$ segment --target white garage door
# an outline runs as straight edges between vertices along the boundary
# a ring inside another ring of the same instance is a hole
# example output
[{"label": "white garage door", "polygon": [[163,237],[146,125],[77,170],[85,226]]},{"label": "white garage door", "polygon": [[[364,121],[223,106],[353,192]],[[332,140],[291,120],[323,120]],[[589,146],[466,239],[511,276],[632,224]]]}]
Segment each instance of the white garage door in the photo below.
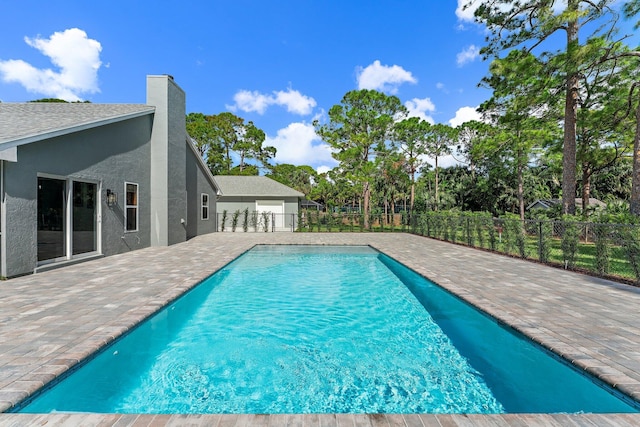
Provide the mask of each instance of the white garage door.
[{"label": "white garage door", "polygon": [[[271,217],[273,221],[276,231],[284,229],[285,220],[284,201],[282,200],[256,200],[256,210],[259,214],[259,220],[262,221],[261,212],[269,212],[273,214]],[[271,225],[269,228],[271,229]]]}]

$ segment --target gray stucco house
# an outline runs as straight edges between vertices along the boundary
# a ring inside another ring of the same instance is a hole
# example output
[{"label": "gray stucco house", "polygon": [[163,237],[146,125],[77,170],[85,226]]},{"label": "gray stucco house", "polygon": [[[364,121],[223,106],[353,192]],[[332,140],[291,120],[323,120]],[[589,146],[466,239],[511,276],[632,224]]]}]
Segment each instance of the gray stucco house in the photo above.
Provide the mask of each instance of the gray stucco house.
[{"label": "gray stucco house", "polygon": [[186,132],[185,119],[185,93],[168,75],[147,76],[147,104],[36,103],[0,103],[0,276],[9,277],[26,274],[83,260],[125,252],[151,246],[171,245],[201,234],[215,231],[215,199],[217,191],[212,175],[196,151]]},{"label": "gray stucco house", "polygon": [[[217,199],[216,208],[218,214],[217,227],[218,231],[232,231],[232,215],[238,211],[243,213],[247,209],[250,215],[256,212],[257,217],[247,231],[264,231],[264,215],[269,214],[267,226],[270,231],[295,231],[300,200],[304,198],[304,194],[276,181],[264,176],[228,176],[216,175],[214,179],[216,187],[219,191]],[[235,231],[242,231],[242,217]],[[222,217],[226,210],[226,215],[223,228]]]}]

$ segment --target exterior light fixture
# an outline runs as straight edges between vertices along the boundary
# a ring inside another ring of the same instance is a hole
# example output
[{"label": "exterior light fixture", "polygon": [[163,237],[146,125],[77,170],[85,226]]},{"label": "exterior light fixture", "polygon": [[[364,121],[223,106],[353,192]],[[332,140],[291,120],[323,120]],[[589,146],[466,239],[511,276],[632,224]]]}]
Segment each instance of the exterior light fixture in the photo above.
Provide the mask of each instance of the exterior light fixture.
[{"label": "exterior light fixture", "polygon": [[108,207],[112,207],[117,204],[117,194],[112,191],[113,190],[107,189],[106,192],[106,203]]}]

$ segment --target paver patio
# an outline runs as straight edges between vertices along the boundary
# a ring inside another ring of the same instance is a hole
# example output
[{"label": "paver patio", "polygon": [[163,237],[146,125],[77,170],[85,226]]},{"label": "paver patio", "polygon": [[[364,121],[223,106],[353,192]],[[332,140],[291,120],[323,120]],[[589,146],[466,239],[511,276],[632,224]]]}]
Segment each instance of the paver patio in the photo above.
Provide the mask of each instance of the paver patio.
[{"label": "paver patio", "polygon": [[[9,409],[64,372],[141,321],[256,244],[369,244],[413,269],[614,386],[636,400],[640,400],[640,289],[512,258],[408,234],[338,233],[213,233],[170,247],[151,248],[83,263],[47,272],[0,282],[0,412]],[[421,415],[216,415],[0,414],[0,425],[120,425],[124,426],[195,425],[243,426],[247,425],[414,426],[468,426],[544,425],[627,426],[640,425],[640,414],[600,414]]]}]

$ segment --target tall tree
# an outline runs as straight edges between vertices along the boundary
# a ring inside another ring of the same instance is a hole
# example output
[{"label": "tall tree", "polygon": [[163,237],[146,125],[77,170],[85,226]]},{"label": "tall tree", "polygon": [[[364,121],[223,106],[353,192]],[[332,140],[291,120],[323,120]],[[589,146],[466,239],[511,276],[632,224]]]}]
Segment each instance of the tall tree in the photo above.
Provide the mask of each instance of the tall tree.
[{"label": "tall tree", "polygon": [[410,210],[413,211],[415,199],[415,190],[416,174],[426,162],[425,156],[429,148],[429,141],[428,137],[431,124],[417,117],[411,117],[395,123],[393,130],[393,143],[398,148],[405,159],[411,183],[410,196]]},{"label": "tall tree", "polygon": [[451,153],[451,150],[457,140],[457,130],[449,125],[443,124],[436,124],[429,127],[429,131],[427,137],[427,155],[434,159],[435,183],[434,181],[435,199],[435,210],[438,210],[440,201],[439,196],[439,159]]},{"label": "tall tree", "polygon": [[[190,113],[187,117],[187,132],[195,141],[197,149],[207,162],[210,169],[214,174],[228,174],[255,175],[259,172],[257,164],[247,164],[247,159],[254,159],[264,166],[269,168],[270,160],[276,155],[276,149],[272,147],[264,147],[265,133],[251,122],[245,123],[244,119],[229,112],[224,112],[216,115],[204,115],[200,113]],[[234,166],[234,156],[239,158],[239,164]]]},{"label": "tall tree", "polygon": [[474,120],[466,122],[459,126],[457,134],[458,138],[453,155],[458,162],[467,166],[474,178],[477,166],[477,159],[475,158],[476,148],[484,140],[489,136],[492,131],[491,125],[487,123]]},{"label": "tall tree", "polygon": [[220,146],[223,153],[220,169],[223,169],[225,174],[230,174],[233,167],[233,163],[232,154],[239,141],[243,136],[245,132],[243,119],[229,112],[223,112],[219,114],[208,117],[213,129],[214,141]]},{"label": "tall tree", "polygon": [[[589,200],[591,196],[591,178],[601,171],[609,168],[626,156],[630,148],[633,121],[627,111],[627,96],[629,86],[638,75],[636,62],[626,57],[622,57],[615,61],[611,60],[598,61],[588,72],[581,75],[580,106],[578,113],[577,136],[577,159],[581,175],[582,209],[584,214],[588,213]],[[628,50],[618,43],[608,43],[603,39],[593,39],[590,44],[592,49],[588,54],[601,58],[613,55],[615,51],[622,53]],[[602,51],[607,52],[603,57]]]},{"label": "tall tree", "polygon": [[[560,51],[546,51],[539,54],[539,58],[548,60],[562,58],[557,70],[560,74],[564,83],[565,100],[564,111],[563,166],[562,191],[564,213],[575,214],[576,180],[576,130],[580,73],[590,64],[586,64],[580,39],[580,31],[587,29],[589,25],[606,17],[610,18],[606,26],[594,25],[595,31],[583,38],[586,42],[600,30],[610,31],[615,22],[615,13],[610,6],[617,0],[483,0],[475,12],[476,21],[487,25],[490,33],[487,37],[487,44],[481,51],[486,56],[498,56],[501,52],[517,47],[522,47],[532,53],[559,32],[564,32],[565,36],[564,48]],[[473,2],[469,2],[465,7],[471,7]]]},{"label": "tall tree", "polygon": [[266,136],[263,130],[256,127],[251,120],[247,123],[242,123],[232,148],[238,155],[240,160],[238,165],[239,173],[243,174],[246,164],[246,159],[253,159],[259,161],[262,165],[266,167],[270,166],[269,160],[274,157],[277,150],[273,147],[263,147]]},{"label": "tall tree", "polygon": [[290,164],[279,164],[274,166],[273,166],[266,176],[305,194],[307,197],[310,195],[313,184],[317,181],[317,174],[311,166],[304,165],[298,166]]},{"label": "tall tree", "polygon": [[362,185],[363,210],[365,218],[365,227],[369,227],[370,202],[371,198],[371,187],[375,177],[376,170],[374,160],[378,152],[386,151],[386,143],[389,137],[394,121],[401,119],[406,113],[406,109],[398,98],[373,90],[362,89],[351,91],[345,94],[340,104],[335,105],[328,111],[329,123],[321,125],[318,121],[314,121],[314,126],[318,135],[333,148],[332,156],[339,161],[343,170],[348,171],[349,177],[354,183]]},{"label": "tall tree", "polygon": [[186,128],[187,132],[193,140],[197,150],[214,175],[218,175],[227,172],[228,168],[225,162],[224,148],[221,144],[212,121],[214,116],[207,116],[201,113],[189,113],[186,118]]},{"label": "tall tree", "polygon": [[550,140],[555,126],[555,120],[550,123],[544,118],[549,112],[549,99],[545,94],[546,83],[541,63],[530,53],[520,50],[513,50],[503,59],[495,59],[490,66],[491,75],[482,82],[493,89],[493,97],[482,105],[481,109],[496,125],[496,131],[492,138],[485,139],[484,150],[500,150],[505,166],[511,166],[517,181],[518,213],[523,221],[525,212],[524,185],[525,172],[529,165],[534,149],[542,146],[545,141]]},{"label": "tall tree", "polygon": [[392,219],[395,212],[396,202],[406,200],[405,196],[407,192],[406,190],[411,186],[409,178],[407,161],[402,153],[391,151],[385,155],[378,157],[378,173],[376,174],[375,187],[378,196],[384,206],[385,221],[388,225],[389,213],[389,207]]}]

